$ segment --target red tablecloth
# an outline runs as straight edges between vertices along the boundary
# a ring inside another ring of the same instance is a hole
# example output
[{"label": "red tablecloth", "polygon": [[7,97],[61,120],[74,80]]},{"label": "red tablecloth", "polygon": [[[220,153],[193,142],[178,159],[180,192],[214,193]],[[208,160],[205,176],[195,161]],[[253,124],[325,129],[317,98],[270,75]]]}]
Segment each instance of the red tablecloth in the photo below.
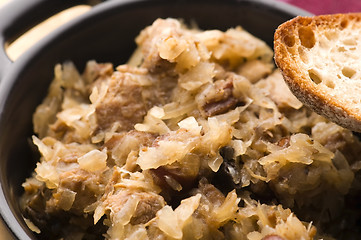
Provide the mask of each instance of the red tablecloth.
[{"label": "red tablecloth", "polygon": [[344,13],[351,12],[361,12],[361,0],[280,0],[301,8],[310,12],[317,15],[320,14]]}]

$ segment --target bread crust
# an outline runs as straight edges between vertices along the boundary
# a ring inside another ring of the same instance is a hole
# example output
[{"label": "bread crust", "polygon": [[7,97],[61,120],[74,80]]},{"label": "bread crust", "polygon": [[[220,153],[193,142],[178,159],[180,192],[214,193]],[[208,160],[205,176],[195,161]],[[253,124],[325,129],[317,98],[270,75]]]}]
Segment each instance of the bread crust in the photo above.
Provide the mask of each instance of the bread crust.
[{"label": "bread crust", "polygon": [[[324,15],[310,17],[297,17],[279,26],[275,32],[274,39],[275,62],[283,74],[284,79],[295,96],[303,103],[319,114],[340,125],[351,130],[361,132],[361,79],[357,80],[353,79],[349,81],[342,80],[337,74],[329,74],[327,81],[323,79],[312,78],[310,71],[312,68],[312,58],[317,59],[318,62],[323,61],[316,51],[312,52],[311,49],[316,48],[326,48],[329,46],[321,46],[320,39],[325,37],[334,33],[341,33],[334,39],[331,38],[330,42],[342,39],[344,33],[351,31],[355,32],[361,36],[361,13],[344,14]],[[322,71],[333,73],[334,69],[326,69],[333,64],[341,64],[333,63],[329,65],[325,64],[326,68]],[[349,91],[352,87],[356,91]],[[350,92],[346,96],[345,92]],[[356,89],[360,89],[359,93]]]}]

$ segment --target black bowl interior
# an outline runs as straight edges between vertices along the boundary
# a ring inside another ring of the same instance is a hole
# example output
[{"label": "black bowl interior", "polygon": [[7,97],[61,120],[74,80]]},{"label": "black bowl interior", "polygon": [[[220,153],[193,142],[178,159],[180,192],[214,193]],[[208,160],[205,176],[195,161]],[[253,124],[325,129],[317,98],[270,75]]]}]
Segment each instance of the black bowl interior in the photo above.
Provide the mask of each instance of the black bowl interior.
[{"label": "black bowl interior", "polygon": [[34,155],[30,142],[32,131],[32,113],[45,95],[49,84],[53,76],[53,69],[56,63],[72,60],[81,71],[87,60],[94,59],[100,62],[111,62],[115,65],[125,63],[135,48],[134,39],[142,28],[150,24],[157,18],[171,17],[184,19],[187,24],[194,20],[201,29],[219,29],[223,30],[240,25],[256,36],[264,40],[272,47],[273,41],[273,34],[279,24],[297,15],[306,15],[304,11],[282,4],[276,4],[268,0],[260,1],[251,0],[247,1],[165,1],[131,1],[127,4],[121,1],[111,1],[100,4],[82,17],[57,31],[34,47],[15,62],[3,80],[0,91],[0,177],[1,191],[0,208],[2,216],[6,221],[11,230],[17,239],[36,239],[37,237],[28,230],[21,216],[18,204],[18,200],[23,191],[21,185],[34,169],[38,156]]}]

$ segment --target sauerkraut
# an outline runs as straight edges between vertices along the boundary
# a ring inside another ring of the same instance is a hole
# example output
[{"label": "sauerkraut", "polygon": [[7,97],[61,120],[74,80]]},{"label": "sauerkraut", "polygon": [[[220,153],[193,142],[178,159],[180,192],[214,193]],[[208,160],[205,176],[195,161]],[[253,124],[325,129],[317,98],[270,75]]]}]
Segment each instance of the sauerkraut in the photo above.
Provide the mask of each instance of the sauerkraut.
[{"label": "sauerkraut", "polygon": [[33,115],[34,131],[33,141],[41,155],[32,176],[22,183],[25,191],[21,201],[24,217],[29,226],[43,239],[247,239],[251,240],[322,239],[340,238],[355,239],[360,238],[360,195],[361,143],[353,133],[325,119],[306,108],[292,95],[272,61],[273,53],[270,47],[240,27],[236,27],[226,31],[190,29],[180,21],[173,19],[159,19],[141,31],[136,40],[138,47],[128,63],[115,68],[109,63],[88,62],[82,74],[69,62],[57,65],[48,95]]}]

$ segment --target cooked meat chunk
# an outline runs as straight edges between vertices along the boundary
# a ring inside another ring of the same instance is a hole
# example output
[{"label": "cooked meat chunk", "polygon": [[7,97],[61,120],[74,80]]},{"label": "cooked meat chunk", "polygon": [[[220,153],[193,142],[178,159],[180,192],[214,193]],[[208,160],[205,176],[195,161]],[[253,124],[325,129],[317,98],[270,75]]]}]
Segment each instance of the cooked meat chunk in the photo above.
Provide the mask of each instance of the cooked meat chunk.
[{"label": "cooked meat chunk", "polygon": [[[156,100],[150,92],[149,87],[152,83],[146,76],[123,73],[119,72],[114,74],[109,83],[109,87],[104,98],[96,107],[96,114],[98,126],[101,129],[106,129],[112,126],[116,122],[120,123],[120,129],[126,131],[131,130],[136,123],[142,122],[143,118],[147,112],[147,111],[153,104]],[[144,79],[149,82],[149,85],[143,86],[135,79],[139,77]]]},{"label": "cooked meat chunk", "polygon": [[[144,224],[154,218],[158,210],[160,210],[165,204],[164,199],[157,194],[149,192],[144,192],[133,190],[128,190],[122,189],[108,196],[107,197],[103,204],[106,209],[110,209],[112,213],[117,213],[123,211],[127,211],[131,218],[128,220],[133,224]],[[128,202],[131,201],[131,203]]]},{"label": "cooked meat chunk", "polygon": [[[59,176],[60,180],[60,190],[63,188],[72,191],[76,193],[72,207],[72,211],[76,212],[81,213],[83,209],[96,201],[99,196],[103,194],[106,182],[103,182],[105,179],[97,174],[91,173],[87,171],[80,169],[73,169],[75,170],[68,171],[64,173]],[[63,191],[59,191],[60,198],[62,197]]]},{"label": "cooked meat chunk", "polygon": [[135,212],[130,221],[133,225],[140,224],[144,224],[148,222],[155,217],[157,211],[161,209],[165,204],[164,199],[160,196],[158,194],[144,193],[139,193],[138,195],[139,199],[139,203],[138,204]]},{"label": "cooked meat chunk", "polygon": [[262,238],[262,240],[285,240],[283,238],[277,235],[275,235],[271,234],[273,235],[268,235]]},{"label": "cooked meat chunk", "polygon": [[180,26],[179,22],[165,21],[160,20],[155,22],[156,27],[147,28],[142,31],[136,40],[137,44],[141,46],[141,49],[143,57],[143,61],[141,66],[148,69],[150,73],[161,74],[167,73],[167,75],[173,75],[175,74],[174,70],[175,64],[161,57],[159,53],[159,42],[168,38],[176,37],[180,37]]},{"label": "cooked meat chunk", "polygon": [[201,107],[203,114],[208,117],[216,115],[225,113],[231,110],[240,105],[244,105],[244,102],[240,99],[233,96],[233,82],[231,76],[225,80],[221,80],[215,81],[213,85],[206,90],[206,91],[202,93],[203,97],[202,102],[204,102]]}]

